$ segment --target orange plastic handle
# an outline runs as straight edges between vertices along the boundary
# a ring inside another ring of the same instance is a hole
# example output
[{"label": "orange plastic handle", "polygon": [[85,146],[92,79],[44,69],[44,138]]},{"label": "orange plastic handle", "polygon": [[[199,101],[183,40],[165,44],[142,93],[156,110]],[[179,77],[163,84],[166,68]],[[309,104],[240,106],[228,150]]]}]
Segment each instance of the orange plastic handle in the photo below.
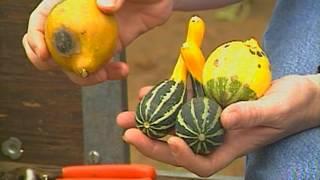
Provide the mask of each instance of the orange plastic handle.
[{"label": "orange plastic handle", "polygon": [[129,178],[148,178],[152,180],[156,179],[156,174],[155,170],[152,166],[139,164],[106,164],[104,165],[94,165],[74,166],[64,167],[62,170],[62,178],[81,178],[85,177],[100,178],[124,178],[122,179]]}]

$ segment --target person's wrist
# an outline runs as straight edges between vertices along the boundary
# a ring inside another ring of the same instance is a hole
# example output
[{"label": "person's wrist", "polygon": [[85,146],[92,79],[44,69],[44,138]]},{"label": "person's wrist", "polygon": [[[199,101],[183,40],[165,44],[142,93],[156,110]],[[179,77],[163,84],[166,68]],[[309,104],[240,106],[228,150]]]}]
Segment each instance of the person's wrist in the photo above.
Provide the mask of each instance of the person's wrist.
[{"label": "person's wrist", "polygon": [[315,94],[314,98],[315,96],[314,100],[316,102],[312,104],[315,104],[311,107],[315,108],[311,111],[313,115],[313,118],[310,118],[315,120],[313,121],[312,122],[314,123],[312,127],[316,127],[320,126],[320,112],[318,108],[318,105],[320,101],[320,73],[316,74],[312,74],[305,76],[310,80],[311,80],[316,87],[317,89],[315,92],[316,96]]}]

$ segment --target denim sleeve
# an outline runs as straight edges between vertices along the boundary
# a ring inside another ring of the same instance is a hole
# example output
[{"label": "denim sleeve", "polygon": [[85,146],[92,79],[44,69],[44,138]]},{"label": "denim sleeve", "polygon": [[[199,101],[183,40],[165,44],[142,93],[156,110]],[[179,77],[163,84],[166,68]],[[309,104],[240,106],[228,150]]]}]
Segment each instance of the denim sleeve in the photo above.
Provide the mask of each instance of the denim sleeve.
[{"label": "denim sleeve", "polygon": [[[265,33],[263,45],[265,50],[269,57],[272,66],[273,78],[279,78],[286,75],[293,74],[309,74],[316,73],[320,64],[320,0],[278,0],[275,7],[270,23]],[[313,128],[286,138],[282,140],[251,153],[247,156],[246,167],[246,173],[245,178],[249,180],[310,180],[320,180],[320,128]]]}]

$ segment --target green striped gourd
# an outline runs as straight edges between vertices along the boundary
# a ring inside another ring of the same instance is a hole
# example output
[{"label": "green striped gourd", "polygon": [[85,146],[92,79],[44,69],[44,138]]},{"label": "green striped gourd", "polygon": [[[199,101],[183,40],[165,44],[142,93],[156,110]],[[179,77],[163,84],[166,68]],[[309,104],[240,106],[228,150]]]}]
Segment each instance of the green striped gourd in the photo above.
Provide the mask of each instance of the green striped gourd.
[{"label": "green striped gourd", "polygon": [[[143,98],[139,103],[136,110],[136,125],[143,133],[152,138],[160,138],[166,136],[172,128],[174,128],[178,112],[180,110],[185,98],[186,86],[187,71],[183,60],[181,54],[174,69],[172,77],[168,80],[163,81],[158,84],[147,94]],[[195,34],[203,34],[203,21],[199,17],[195,16],[189,20],[189,26],[186,39],[191,40],[198,44],[202,43],[202,37]]]},{"label": "green striped gourd", "polygon": [[188,145],[194,153],[199,154],[208,154],[214,150],[217,147],[222,144],[224,136],[224,130],[220,122],[221,107],[214,101],[206,97],[195,97],[183,105],[178,115],[176,126],[176,135],[182,138]]},{"label": "green striped gourd", "polygon": [[[183,105],[179,113],[177,118],[176,129],[176,135],[183,139],[187,143],[194,153],[199,154],[209,154],[214,149],[220,145],[223,141],[224,134],[224,130],[220,122],[220,115],[222,110],[220,106],[214,101],[204,96],[204,91],[202,85],[201,71],[197,71],[197,67],[198,68],[203,66],[203,62],[197,60],[199,59],[194,57],[193,47],[191,50],[189,44],[199,47],[200,45],[195,43],[194,41],[186,41],[181,49],[181,54],[183,58],[188,70],[191,74],[192,85],[194,91],[195,97]],[[201,36],[204,34],[197,34]]]},{"label": "green striped gourd", "polygon": [[139,103],[136,110],[136,125],[143,133],[152,138],[160,138],[166,136],[172,128],[174,128],[177,115],[184,101],[185,94],[186,90],[186,80],[187,72],[183,61],[180,57],[174,69],[172,77],[170,79],[162,81],[151,89],[142,99]]}]

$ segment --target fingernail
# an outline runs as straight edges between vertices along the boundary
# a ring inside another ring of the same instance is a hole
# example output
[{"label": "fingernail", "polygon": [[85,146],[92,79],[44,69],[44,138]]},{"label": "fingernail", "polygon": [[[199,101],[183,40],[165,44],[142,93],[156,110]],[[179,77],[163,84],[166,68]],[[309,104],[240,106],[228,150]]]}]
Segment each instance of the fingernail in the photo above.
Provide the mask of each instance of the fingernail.
[{"label": "fingernail", "polygon": [[123,135],[122,138],[123,141],[127,143],[127,139],[125,135]]},{"label": "fingernail", "polygon": [[115,6],[115,4],[116,0],[98,0],[97,2],[100,6],[107,7],[111,7]]}]

